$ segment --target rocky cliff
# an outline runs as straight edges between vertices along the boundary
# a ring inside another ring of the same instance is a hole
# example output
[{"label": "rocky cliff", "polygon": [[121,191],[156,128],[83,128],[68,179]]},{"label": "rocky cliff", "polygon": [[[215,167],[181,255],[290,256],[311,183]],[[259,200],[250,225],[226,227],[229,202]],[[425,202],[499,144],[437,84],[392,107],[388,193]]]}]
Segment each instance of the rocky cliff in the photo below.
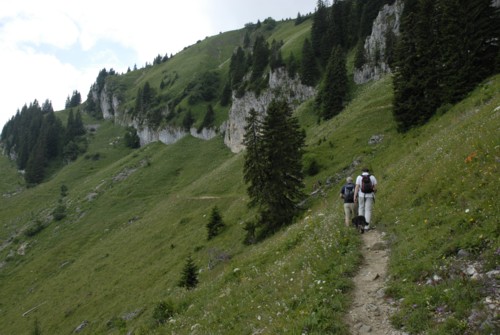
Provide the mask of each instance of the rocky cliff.
[{"label": "rocky cliff", "polygon": [[224,127],[225,132],[224,143],[230,148],[232,152],[237,153],[244,149],[243,143],[244,129],[246,122],[246,118],[252,109],[260,113],[263,117],[270,102],[276,98],[284,98],[291,104],[292,108],[314,96],[316,92],[315,88],[301,84],[300,80],[297,76],[294,78],[290,78],[284,69],[280,68],[275,71],[270,73],[269,80],[269,87],[257,96],[254,92],[248,91],[243,97],[239,98],[233,97],[233,102],[229,114],[229,118]]},{"label": "rocky cliff", "polygon": [[400,20],[403,9],[403,0],[398,0],[392,5],[385,5],[379,13],[373,24],[371,35],[366,38],[364,45],[365,64],[359,69],[355,69],[354,76],[355,83],[360,84],[373,80],[378,80],[383,75],[391,71],[387,61],[388,38],[392,34],[394,37],[399,35]]},{"label": "rocky cliff", "polygon": [[157,129],[150,128],[135,118],[131,117],[129,113],[121,108],[121,103],[118,97],[109,88],[106,83],[100,93],[94,88],[92,95],[94,102],[99,105],[104,119],[111,120],[120,125],[126,127],[131,126],[135,128],[140,141],[140,145],[142,146],[152,142],[159,141],[166,144],[172,144],[181,139],[189,134],[197,138],[208,140],[215,137],[220,129],[210,129],[204,128],[199,134],[196,128],[191,128],[189,132],[181,128],[169,126]]},{"label": "rocky cliff", "polygon": [[224,143],[235,153],[239,152],[244,148],[242,144],[246,117],[252,108],[264,115],[268,105],[274,98],[284,98],[294,107],[315,95],[315,88],[303,85],[298,77],[290,78],[284,68],[269,73],[269,87],[257,96],[254,92],[246,92],[244,96],[240,98],[233,97],[233,101],[227,121],[218,129],[204,128],[199,134],[196,128],[191,128],[189,132],[181,128],[169,126],[157,129],[152,129],[136,119],[131,117],[129,113],[121,107],[119,98],[110,90],[106,84],[100,92],[92,91],[92,96],[94,100],[100,107],[104,119],[110,119],[121,126],[133,126],[137,131],[141,146],[157,141],[167,144],[172,144],[188,135],[205,140],[209,140],[220,134],[224,134]]}]

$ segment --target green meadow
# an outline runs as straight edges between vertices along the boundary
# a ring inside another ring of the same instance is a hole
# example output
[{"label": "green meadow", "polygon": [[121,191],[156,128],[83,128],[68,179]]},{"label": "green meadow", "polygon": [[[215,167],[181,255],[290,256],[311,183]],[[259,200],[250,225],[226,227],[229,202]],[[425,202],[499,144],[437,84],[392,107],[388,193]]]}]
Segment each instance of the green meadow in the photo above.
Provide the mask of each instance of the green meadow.
[{"label": "green meadow", "polygon": [[[243,177],[243,153],[234,154],[224,145],[222,133],[208,142],[188,136],[172,145],[153,143],[134,150],[124,146],[125,129],[109,121],[95,120],[86,115],[83,122],[96,128],[87,134],[88,150],[76,160],[56,170],[40,185],[28,189],[21,174],[7,157],[0,155],[0,334],[70,334],[80,326],[83,334],[349,334],[345,319],[351,305],[352,279],[362,262],[360,235],[345,225],[339,191],[346,177],[359,175],[362,167],[369,167],[380,182],[374,212],[374,226],[385,233],[391,252],[386,296],[396,302],[398,309],[392,317],[393,325],[411,334],[462,334],[471,328],[481,334],[495,333],[499,327],[485,301],[493,296],[494,279],[485,275],[498,267],[500,251],[497,194],[500,153],[500,75],[490,77],[458,104],[446,106],[427,124],[400,135],[392,116],[392,76],[352,88],[347,108],[331,120],[319,121],[312,99],[303,103],[294,111],[307,135],[304,167],[317,162],[320,172],[305,178],[306,208],[295,222],[258,244],[244,245],[245,225],[257,214],[249,206]],[[239,30],[207,38],[183,50],[167,62],[112,78],[111,85],[124,101],[123,109],[132,108],[138,87],[147,81],[157,88],[162,80],[172,80],[164,96],[175,97],[203,69],[227,70],[234,45],[242,42],[244,34]],[[311,24],[310,20],[296,27],[292,21],[280,23],[267,39],[284,40],[283,56],[293,52],[297,59]],[[197,266],[199,284],[191,291],[177,285],[189,256]],[[208,241],[206,224],[216,205],[226,226],[219,235]],[[215,105],[217,125],[227,118],[228,107]],[[204,104],[189,107],[200,123]],[[473,278],[464,271],[472,265],[479,275]],[[54,212],[63,212],[63,219],[55,220]],[[64,121],[68,111],[55,113]],[[320,192],[312,192],[320,180]],[[184,97],[180,105],[189,108]],[[172,122],[180,124],[181,114]]]}]

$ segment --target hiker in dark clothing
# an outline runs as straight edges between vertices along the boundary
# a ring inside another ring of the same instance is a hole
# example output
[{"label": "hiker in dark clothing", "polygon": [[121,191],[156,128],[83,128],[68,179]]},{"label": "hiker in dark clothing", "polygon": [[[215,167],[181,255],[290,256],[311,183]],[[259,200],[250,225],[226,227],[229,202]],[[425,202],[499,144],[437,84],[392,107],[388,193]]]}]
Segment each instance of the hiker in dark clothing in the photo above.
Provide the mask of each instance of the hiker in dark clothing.
[{"label": "hiker in dark clothing", "polygon": [[355,188],[352,177],[347,177],[347,182],[342,188],[340,192],[340,196],[344,201],[345,223],[346,226],[349,226],[352,219],[355,216],[354,212],[355,208],[354,198]]}]

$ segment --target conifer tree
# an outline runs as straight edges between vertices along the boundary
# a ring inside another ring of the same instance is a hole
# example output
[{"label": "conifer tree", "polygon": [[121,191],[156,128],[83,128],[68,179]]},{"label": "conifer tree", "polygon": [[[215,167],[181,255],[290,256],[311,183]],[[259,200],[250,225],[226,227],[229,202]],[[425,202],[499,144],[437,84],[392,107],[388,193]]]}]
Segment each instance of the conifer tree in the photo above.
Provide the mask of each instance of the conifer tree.
[{"label": "conifer tree", "polygon": [[73,131],[75,136],[80,136],[85,134],[85,129],[82,118],[81,111],[79,110],[77,110],[75,114],[74,124],[73,127],[74,127]]},{"label": "conifer tree", "polygon": [[266,162],[262,150],[262,124],[259,118],[259,114],[252,108],[249,113],[248,117],[246,119],[245,134],[243,142],[246,148],[244,159],[244,180],[247,184],[247,192],[250,198],[249,206],[252,207],[261,203],[263,199],[261,194],[265,180],[266,168]]},{"label": "conifer tree", "polygon": [[241,83],[246,72],[246,59],[245,54],[242,48],[238,47],[235,53],[232,54],[231,59],[229,73],[231,83],[231,87],[233,90],[237,89],[240,83]]},{"label": "conifer tree", "polygon": [[245,156],[244,177],[248,187],[248,193],[251,199],[250,205],[257,206],[260,217],[257,225],[260,231],[260,236],[264,237],[290,223],[297,213],[297,204],[303,199],[303,187],[302,158],[305,135],[300,129],[297,119],[291,116],[291,110],[286,101],[273,100],[268,107],[267,113],[260,127],[255,110],[250,114],[246,128],[244,144],[248,147]]},{"label": "conifer tree", "polygon": [[363,65],[364,65],[366,60],[365,57],[364,42],[361,40],[359,40],[356,46],[355,54],[354,59],[354,65],[355,69],[361,69]]},{"label": "conifer tree", "polygon": [[428,120],[439,104],[439,91],[436,68],[436,58],[434,52],[437,46],[436,34],[432,24],[432,19],[434,12],[432,0],[424,0],[420,1],[408,1],[405,5],[401,26],[400,43],[397,52],[396,69],[394,77],[394,107],[393,112],[399,131],[406,131],[412,127],[422,124]]},{"label": "conifer tree", "polygon": [[[335,3],[331,7],[329,22],[329,26],[330,34],[326,38],[331,39],[331,48],[335,47],[339,46],[346,49],[347,43],[347,22],[345,21],[347,16],[347,5],[344,1],[340,1]],[[328,61],[331,54],[331,50],[330,48],[328,55]]]},{"label": "conifer tree", "polygon": [[181,278],[179,282],[179,286],[187,288],[188,290],[193,289],[197,286],[198,282],[198,268],[194,262],[191,256],[192,255],[189,255],[182,271]]},{"label": "conifer tree", "polygon": [[303,185],[302,158],[305,135],[300,129],[298,120],[292,116],[292,112],[287,102],[283,100],[279,101],[273,100],[268,107],[267,114],[262,125],[262,150],[266,164],[262,194],[261,221],[263,235],[274,232],[283,226],[291,223],[297,212],[297,205],[303,198]]},{"label": "conifer tree", "polygon": [[54,112],[52,104],[50,100],[46,99],[44,103],[42,104],[41,108],[42,114],[46,114],[52,112]]},{"label": "conifer tree", "polygon": [[295,20],[295,24],[296,26],[301,24],[301,23],[305,21],[304,17],[302,16],[300,12],[299,11]]},{"label": "conifer tree", "polygon": [[209,221],[206,226],[207,228],[208,234],[207,239],[209,240],[213,238],[218,235],[225,226],[221,215],[217,206],[216,206],[212,208],[212,209]]},{"label": "conifer tree", "polygon": [[500,21],[498,11],[493,8],[489,0],[464,1],[460,0],[406,0],[402,18],[400,40],[396,53],[394,84],[394,116],[400,131],[405,131],[426,122],[442,104],[455,102],[462,97],[483,79],[495,72],[495,59],[499,53]]},{"label": "conifer tree", "polygon": [[311,44],[307,38],[306,38],[303,45],[302,52],[302,57],[300,69],[300,74],[301,82],[305,85],[311,86],[315,86],[319,77],[319,71]]},{"label": "conifer tree", "polygon": [[273,40],[271,45],[269,61],[269,64],[272,70],[274,70],[283,66],[284,66],[284,63],[281,52],[281,46],[283,45],[283,41],[278,42],[275,40]]},{"label": "conifer tree", "polygon": [[65,141],[66,143],[72,140],[73,140],[74,136],[75,136],[73,131],[74,129],[75,120],[73,110],[70,110],[69,112],[67,121],[66,126],[66,139]]},{"label": "conifer tree", "polygon": [[47,113],[42,124],[41,134],[46,144],[46,155],[48,160],[54,159],[60,155],[62,146],[63,136],[64,130],[61,121],[56,117],[54,111]]},{"label": "conifer tree", "polygon": [[28,185],[34,185],[38,184],[42,182],[44,177],[44,171],[47,159],[45,152],[45,142],[39,142],[36,146],[33,151],[31,151],[30,157],[27,163],[25,174],[25,179]]},{"label": "conifer tree", "polygon": [[324,60],[323,65],[327,61],[331,47],[331,41],[327,37],[329,30],[329,16],[328,9],[326,3],[322,0],[318,0],[315,12],[313,16],[313,21],[311,29],[311,46],[313,50],[313,55],[319,59]]},{"label": "conifer tree", "polygon": [[245,48],[249,48],[250,46],[251,41],[249,32],[248,31],[247,29],[245,32],[245,34],[243,42],[243,47]]},{"label": "conifer tree", "polygon": [[258,35],[256,39],[253,47],[252,58],[252,70],[251,81],[255,81],[261,79],[263,73],[269,62],[269,57],[270,51],[267,43],[262,35]]},{"label": "conifer tree", "polygon": [[440,62],[442,66],[436,69],[440,71],[440,86],[445,88],[442,98],[444,102],[454,102],[461,98],[478,83],[488,76],[495,72],[495,59],[499,53],[500,27],[500,11],[494,9],[489,0],[472,0],[468,1],[452,0],[438,0],[435,5],[438,9],[436,22],[439,39]]},{"label": "conifer tree", "polygon": [[70,99],[69,96],[66,102],[66,108],[70,108],[79,106],[81,103],[81,94],[76,90],[74,90]]},{"label": "conifer tree", "polygon": [[347,95],[348,87],[347,89],[348,82],[347,78],[346,61],[343,51],[340,47],[334,47],[327,66],[325,75],[320,86],[316,99],[316,103],[319,108],[321,116],[325,119],[329,119],[338,114],[342,111]]},{"label": "conifer tree", "polygon": [[66,142],[72,141],[73,140],[78,136],[84,135],[85,133],[85,128],[82,120],[82,116],[80,111],[79,110],[74,113],[73,114],[73,110],[70,110],[68,117],[66,129]]}]

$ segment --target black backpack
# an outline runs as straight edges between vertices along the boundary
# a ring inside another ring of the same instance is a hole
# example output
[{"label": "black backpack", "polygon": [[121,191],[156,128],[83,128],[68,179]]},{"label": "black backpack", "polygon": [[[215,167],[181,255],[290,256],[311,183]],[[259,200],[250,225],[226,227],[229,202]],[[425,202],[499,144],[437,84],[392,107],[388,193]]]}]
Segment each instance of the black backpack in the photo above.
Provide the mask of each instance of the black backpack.
[{"label": "black backpack", "polygon": [[350,202],[354,202],[354,186],[353,184],[349,184],[344,187],[344,201],[350,203]]},{"label": "black backpack", "polygon": [[366,193],[373,193],[373,185],[369,174],[367,175],[362,175],[361,186],[361,192]]}]

